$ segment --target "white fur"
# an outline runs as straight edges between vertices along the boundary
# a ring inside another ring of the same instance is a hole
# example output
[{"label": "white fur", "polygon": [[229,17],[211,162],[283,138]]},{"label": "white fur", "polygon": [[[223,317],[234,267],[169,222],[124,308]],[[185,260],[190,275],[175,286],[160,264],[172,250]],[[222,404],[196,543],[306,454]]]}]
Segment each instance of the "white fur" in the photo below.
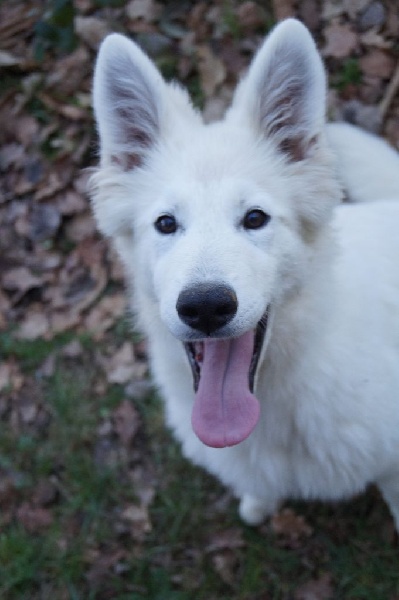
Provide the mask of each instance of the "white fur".
[{"label": "white fur", "polygon": [[[223,122],[205,126],[181,89],[165,84],[147,57],[132,43],[117,35],[110,36],[101,47],[95,74],[94,103],[101,141],[101,166],[93,178],[93,207],[100,229],[113,239],[123,259],[139,323],[149,340],[153,375],[166,402],[167,419],[188,457],[216,475],[241,498],[240,514],[249,523],[258,523],[288,497],[337,499],[359,492],[370,482],[378,483],[399,526],[399,275],[397,260],[399,253],[399,204],[388,201],[398,195],[399,157],[375,138],[342,125],[329,130],[330,145],[339,151],[340,176],[354,199],[371,199],[386,195],[380,202],[344,205],[324,129],[325,77],[319,56],[307,30],[298,21],[288,20],[275,28],[256,56]],[[261,418],[251,436],[237,446],[221,449],[205,447],[192,431],[190,419],[193,401],[192,376],[181,341],[201,337],[177,315],[176,302],[182,288],[207,281],[220,281],[236,290],[239,306],[235,318],[222,329],[224,337],[237,336],[254,327],[270,305],[269,325],[257,374],[256,395],[261,403]],[[241,225],[244,213],[255,206],[272,216],[268,226],[258,230],[245,230]],[[174,235],[161,235],[153,226],[161,214],[174,214],[180,227]]]},{"label": "white fur", "polygon": [[340,180],[349,194],[351,200],[357,202],[397,199],[399,194],[399,182],[398,153],[383,140],[361,129],[345,123],[335,123],[327,125],[327,133],[330,144],[336,155]]}]

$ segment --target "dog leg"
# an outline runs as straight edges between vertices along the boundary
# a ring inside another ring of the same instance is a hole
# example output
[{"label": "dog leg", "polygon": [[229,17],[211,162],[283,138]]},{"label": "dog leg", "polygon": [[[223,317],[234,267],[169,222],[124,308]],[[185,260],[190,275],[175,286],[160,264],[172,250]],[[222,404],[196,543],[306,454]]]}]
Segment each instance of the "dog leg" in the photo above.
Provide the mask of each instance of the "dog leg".
[{"label": "dog leg", "polygon": [[242,520],[247,524],[253,526],[259,525],[261,523],[269,516],[273,515],[278,509],[279,502],[275,501],[260,499],[247,494],[241,498],[239,506],[239,514]]},{"label": "dog leg", "polygon": [[377,484],[380,489],[382,494],[390,509],[392,515],[394,519],[397,532],[399,533],[399,473],[395,473],[393,476],[387,477],[377,482]]}]

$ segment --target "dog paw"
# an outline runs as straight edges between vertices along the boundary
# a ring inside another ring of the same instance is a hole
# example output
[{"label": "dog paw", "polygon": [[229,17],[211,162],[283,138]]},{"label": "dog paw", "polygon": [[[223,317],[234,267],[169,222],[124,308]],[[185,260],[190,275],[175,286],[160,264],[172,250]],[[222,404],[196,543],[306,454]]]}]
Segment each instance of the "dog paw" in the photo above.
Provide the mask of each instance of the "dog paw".
[{"label": "dog paw", "polygon": [[251,526],[255,526],[260,524],[275,511],[275,507],[271,508],[264,500],[260,500],[250,495],[245,495],[241,500],[239,506],[239,514],[242,520],[247,524]]}]

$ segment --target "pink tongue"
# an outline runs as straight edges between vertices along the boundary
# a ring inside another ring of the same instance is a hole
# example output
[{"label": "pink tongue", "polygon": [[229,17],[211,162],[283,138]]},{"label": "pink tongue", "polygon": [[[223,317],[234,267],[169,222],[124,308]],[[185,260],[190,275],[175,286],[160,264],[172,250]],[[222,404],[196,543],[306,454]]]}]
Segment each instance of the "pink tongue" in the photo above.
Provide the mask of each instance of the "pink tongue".
[{"label": "pink tongue", "polygon": [[217,448],[236,445],[248,437],[254,428],[258,420],[260,412],[259,402],[249,390],[249,370],[253,352],[254,338],[253,332],[247,332],[240,337],[228,340],[213,340],[204,341],[203,358],[199,388],[196,395],[192,415],[192,424],[194,432],[204,444]]}]

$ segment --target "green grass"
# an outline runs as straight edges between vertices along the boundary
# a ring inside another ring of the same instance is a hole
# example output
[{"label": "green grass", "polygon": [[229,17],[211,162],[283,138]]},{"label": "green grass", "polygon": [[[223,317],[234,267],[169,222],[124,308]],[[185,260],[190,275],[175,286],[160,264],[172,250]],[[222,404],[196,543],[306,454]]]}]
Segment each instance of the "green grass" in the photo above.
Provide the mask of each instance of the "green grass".
[{"label": "green grass", "polygon": [[342,92],[347,86],[352,85],[356,86],[360,84],[362,80],[362,72],[357,59],[355,58],[349,58],[344,61],[342,66],[341,71],[335,75],[332,79],[332,85]]},{"label": "green grass", "polygon": [[[374,491],[351,502],[337,505],[296,503],[291,505],[297,514],[304,515],[314,534],[295,541],[274,534],[269,524],[253,529],[243,526],[236,515],[236,503],[214,479],[182,458],[180,449],[164,427],[161,405],[154,395],[135,403],[143,422],[129,454],[119,449],[111,463],[99,461],[96,453],[99,427],[124,397],[123,387],[111,385],[102,396],[93,391],[100,374],[92,357],[99,346],[86,337],[84,341],[85,354],[77,360],[65,359],[59,352],[53,377],[41,382],[42,403],[51,418],[44,430],[30,426],[14,429],[9,412],[0,419],[0,474],[15,481],[12,496],[0,513],[0,597],[9,600],[105,600],[109,599],[198,600],[291,600],[301,584],[329,572],[337,600],[394,600],[399,594],[398,551],[383,532],[392,525],[386,507]],[[35,378],[35,371],[50,353],[57,352],[71,337],[60,336],[51,341],[24,342],[15,340],[11,334],[2,337],[0,346],[3,357],[11,353],[20,363],[28,378]],[[39,481],[55,481],[59,498],[50,506],[54,522],[48,527],[30,533],[16,517],[18,506],[31,500]],[[120,528],[122,511],[126,506],[137,505],[140,489],[135,486],[132,474],[138,469],[151,479],[155,496],[148,510],[152,529],[142,536]],[[231,530],[240,531],[245,546],[212,550],[211,542]],[[227,561],[228,578],[218,572],[216,558]],[[101,570],[101,559],[111,558],[111,565]],[[114,552],[120,552],[122,557],[112,563]]]}]

